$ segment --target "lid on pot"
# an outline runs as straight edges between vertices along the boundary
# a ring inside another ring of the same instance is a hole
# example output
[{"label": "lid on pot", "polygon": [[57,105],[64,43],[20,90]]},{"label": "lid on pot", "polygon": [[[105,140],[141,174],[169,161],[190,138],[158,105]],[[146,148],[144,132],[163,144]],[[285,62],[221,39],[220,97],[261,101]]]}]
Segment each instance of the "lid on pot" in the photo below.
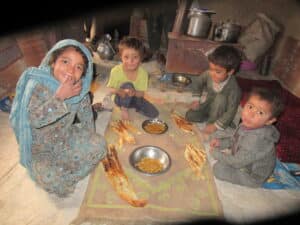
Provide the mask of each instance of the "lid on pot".
[{"label": "lid on pot", "polygon": [[215,11],[214,13],[214,11],[203,8],[200,7],[199,2],[198,0],[193,0],[192,4],[191,5],[189,10],[190,12],[190,14],[202,14],[202,15],[204,14],[209,16],[216,13]]},{"label": "lid on pot", "polygon": [[200,9],[192,8],[194,9],[190,9],[190,13],[204,14],[209,16],[213,14],[216,14],[216,12],[212,10],[204,9]]},{"label": "lid on pot", "polygon": [[204,15],[211,16],[212,14],[216,14],[216,12],[211,10],[203,9],[199,9],[193,8],[188,11],[190,11],[189,15]]}]

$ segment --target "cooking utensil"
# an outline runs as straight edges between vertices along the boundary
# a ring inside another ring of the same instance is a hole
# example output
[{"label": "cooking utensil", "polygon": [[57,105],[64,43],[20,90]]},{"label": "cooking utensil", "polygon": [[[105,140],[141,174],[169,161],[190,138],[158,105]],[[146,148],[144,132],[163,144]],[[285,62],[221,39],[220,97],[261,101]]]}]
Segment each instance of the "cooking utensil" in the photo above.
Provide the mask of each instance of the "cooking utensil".
[{"label": "cooking utensil", "polygon": [[149,119],[145,120],[142,124],[142,128],[147,132],[151,134],[161,134],[165,133],[168,129],[168,125],[163,121],[156,118],[154,119]]},{"label": "cooking utensil", "polygon": [[[155,175],[160,175],[168,171],[171,165],[171,159],[169,155],[166,151],[159,147],[150,145],[146,145],[137,148],[131,153],[129,157],[129,161],[132,167],[139,172],[143,174],[152,176]],[[141,170],[137,167],[137,163],[141,161],[144,158],[156,159],[161,163],[162,167],[162,170],[156,173],[148,173],[142,170]]]},{"label": "cooking utensil", "polygon": [[109,34],[105,34],[101,39],[98,44],[97,51],[98,55],[99,53],[100,58],[107,60],[111,60],[116,53],[110,42],[111,40],[111,36]]},{"label": "cooking utensil", "polygon": [[215,14],[215,12],[207,10],[199,9],[194,9],[196,8],[192,9],[191,9],[188,15],[189,20],[190,19],[187,32],[187,35],[193,36],[194,37],[207,38],[209,34],[212,22],[211,17],[212,14]]},{"label": "cooking utensil", "polygon": [[188,85],[192,82],[191,78],[188,77],[184,75],[178,74],[173,74],[173,76],[172,81],[174,85],[184,87]]},{"label": "cooking utensil", "polygon": [[235,23],[231,22],[227,22],[219,25],[215,25],[215,27],[213,33],[213,40],[216,41],[231,43],[236,43],[240,34],[241,28],[243,28],[239,25]]}]

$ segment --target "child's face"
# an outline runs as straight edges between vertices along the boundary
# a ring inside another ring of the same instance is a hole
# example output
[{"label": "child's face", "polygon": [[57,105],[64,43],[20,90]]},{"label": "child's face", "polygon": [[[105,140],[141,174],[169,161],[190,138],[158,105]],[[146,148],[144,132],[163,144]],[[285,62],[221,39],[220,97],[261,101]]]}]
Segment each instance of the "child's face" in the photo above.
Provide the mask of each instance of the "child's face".
[{"label": "child's face", "polygon": [[121,55],[121,59],[123,64],[123,68],[127,71],[135,71],[138,67],[141,61],[141,57],[139,52],[136,50],[132,48],[124,48],[122,51]]},{"label": "child's face", "polygon": [[228,78],[228,76],[233,74],[234,70],[227,71],[226,68],[220,66],[212,63],[210,61],[209,66],[209,73],[212,79],[215,83],[220,83],[224,81]]},{"label": "child's face", "polygon": [[242,121],[242,123],[245,127],[253,129],[261,127],[265,125],[269,125],[276,121],[276,118],[273,117],[271,111],[272,113],[272,105],[267,101],[262,99],[257,95],[251,95],[243,108],[241,117]]},{"label": "child's face", "polygon": [[85,65],[84,64],[84,60],[81,54],[74,49],[74,48],[70,47],[65,50],[62,54],[58,56],[57,60],[52,64],[53,72],[54,77],[59,81],[62,83],[63,82],[69,77],[75,82],[79,80],[83,74]]}]

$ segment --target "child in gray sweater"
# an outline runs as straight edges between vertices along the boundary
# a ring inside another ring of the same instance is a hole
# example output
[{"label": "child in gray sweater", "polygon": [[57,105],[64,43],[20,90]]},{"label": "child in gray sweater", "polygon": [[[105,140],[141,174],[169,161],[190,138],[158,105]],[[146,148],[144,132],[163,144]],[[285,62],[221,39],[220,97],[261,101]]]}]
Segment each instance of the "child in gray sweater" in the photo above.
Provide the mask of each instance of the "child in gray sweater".
[{"label": "child in gray sweater", "polygon": [[194,76],[192,79],[192,88],[193,92],[200,95],[200,100],[192,102],[185,116],[186,119],[191,122],[206,122],[206,124],[202,131],[206,134],[209,135],[213,133],[217,130],[223,130],[230,126],[233,126],[233,120],[237,112],[241,97],[241,91],[234,75],[238,70],[241,60],[241,52],[232,46],[222,45],[215,49],[212,53],[208,55],[209,69],[199,76]]},{"label": "child in gray sweater", "polygon": [[273,90],[271,91],[267,89],[259,88],[254,88],[251,92],[242,110],[241,117],[242,121],[232,137],[222,138],[215,138],[210,141],[210,153],[217,161],[213,167],[213,171],[216,178],[236,184],[256,188],[254,187],[259,187],[267,180],[274,170],[276,159],[275,144],[279,139],[279,131],[272,125],[283,110],[283,104],[278,93]]}]

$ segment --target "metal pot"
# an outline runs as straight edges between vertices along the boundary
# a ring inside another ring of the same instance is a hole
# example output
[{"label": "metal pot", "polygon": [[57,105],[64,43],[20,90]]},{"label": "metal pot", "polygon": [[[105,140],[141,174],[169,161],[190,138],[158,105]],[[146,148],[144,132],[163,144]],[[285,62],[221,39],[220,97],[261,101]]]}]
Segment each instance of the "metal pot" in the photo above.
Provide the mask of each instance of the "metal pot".
[{"label": "metal pot", "polygon": [[188,77],[184,75],[180,74],[173,74],[172,80],[173,84],[177,86],[181,86],[183,87],[187,86],[192,82],[191,78]]},{"label": "metal pot", "polygon": [[189,35],[195,37],[206,38],[208,37],[212,22],[211,19],[211,15],[214,14],[215,14],[215,12],[204,10],[196,9],[190,10],[190,13],[188,14],[189,22],[187,33],[187,35]]},{"label": "metal pot", "polygon": [[102,59],[111,60],[113,57],[115,53],[115,51],[110,43],[111,37],[109,34],[106,34],[99,42],[98,44],[97,51],[99,55]]},{"label": "metal pot", "polygon": [[218,25],[216,25],[214,29],[213,40],[216,41],[232,43],[236,43],[240,34],[241,28],[241,26],[237,24],[229,22]]}]

